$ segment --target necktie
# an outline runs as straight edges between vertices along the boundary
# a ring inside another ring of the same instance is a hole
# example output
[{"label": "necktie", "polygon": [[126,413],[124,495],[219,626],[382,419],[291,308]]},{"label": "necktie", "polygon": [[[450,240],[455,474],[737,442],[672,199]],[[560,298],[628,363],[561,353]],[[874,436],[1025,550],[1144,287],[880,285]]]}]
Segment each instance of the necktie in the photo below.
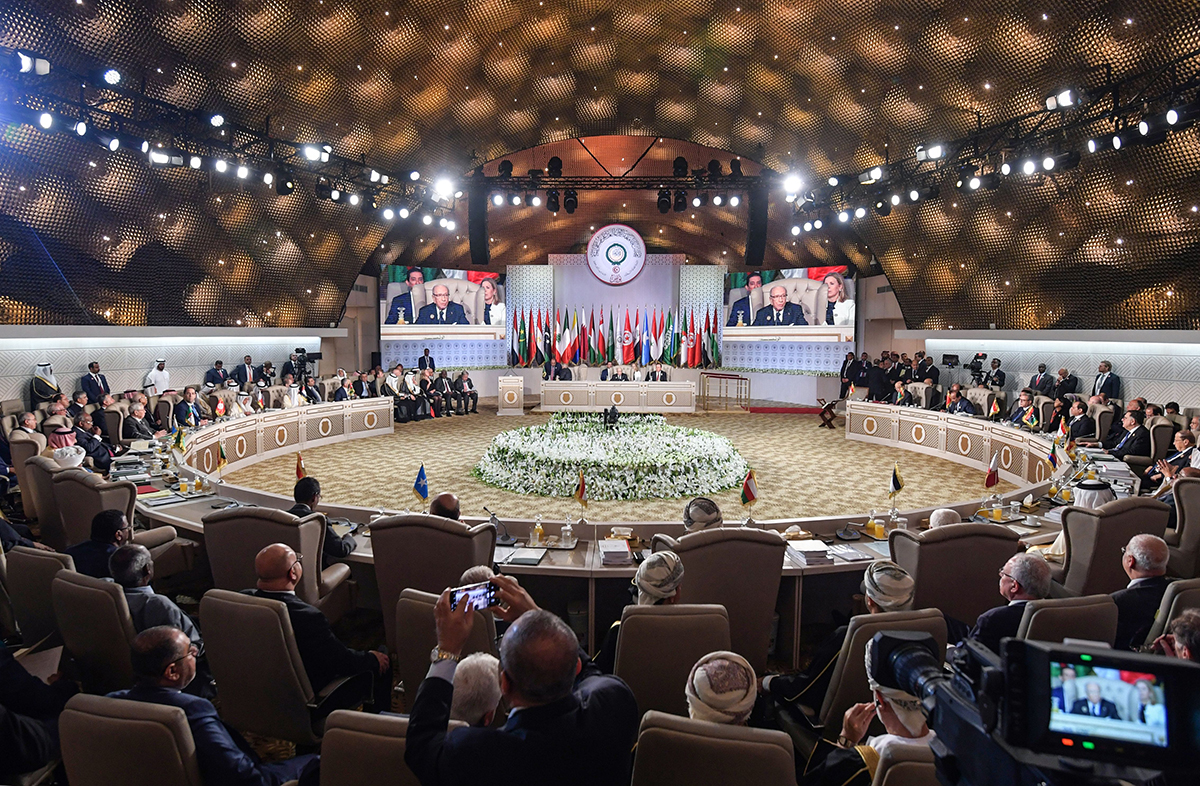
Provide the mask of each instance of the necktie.
[{"label": "necktie", "polygon": [[490,317],[490,310],[491,306],[490,305],[485,305],[484,316],[483,320],[484,324],[491,324]]},{"label": "necktie", "polygon": [[780,324],[782,320],[782,311],[775,311],[775,320],[776,324]]},{"label": "necktie", "polygon": [[445,323],[445,312],[439,308],[438,314],[439,314],[438,320],[440,325]]},{"label": "necktie", "polygon": [[1119,450],[1125,443],[1129,439],[1133,432],[1131,431],[1127,431],[1126,435],[1116,447],[1113,451]]},{"label": "necktie", "polygon": [[1094,717],[1099,717],[1100,711],[1099,705],[1095,704],[1091,706],[1094,708],[1092,713]]}]

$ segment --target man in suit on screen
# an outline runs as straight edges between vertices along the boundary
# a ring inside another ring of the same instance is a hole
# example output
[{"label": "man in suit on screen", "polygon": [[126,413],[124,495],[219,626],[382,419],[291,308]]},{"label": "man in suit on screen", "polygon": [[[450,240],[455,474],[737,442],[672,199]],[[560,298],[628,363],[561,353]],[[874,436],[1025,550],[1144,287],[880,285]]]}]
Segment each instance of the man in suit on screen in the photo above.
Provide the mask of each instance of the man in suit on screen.
[{"label": "man in suit on screen", "polygon": [[1077,699],[1072,705],[1071,714],[1088,715],[1101,718],[1120,719],[1116,705],[1110,700],[1101,697],[1101,688],[1098,682],[1088,681],[1085,686],[1086,698]]},{"label": "man in suit on screen", "polygon": [[759,310],[755,316],[754,326],[779,326],[804,325],[808,324],[799,305],[787,301],[787,289],[782,286],[774,286],[769,293],[769,306]]},{"label": "man in suit on screen", "polygon": [[438,285],[433,288],[433,302],[422,307],[418,313],[417,324],[469,324],[462,305],[451,301],[448,288],[444,285]]}]

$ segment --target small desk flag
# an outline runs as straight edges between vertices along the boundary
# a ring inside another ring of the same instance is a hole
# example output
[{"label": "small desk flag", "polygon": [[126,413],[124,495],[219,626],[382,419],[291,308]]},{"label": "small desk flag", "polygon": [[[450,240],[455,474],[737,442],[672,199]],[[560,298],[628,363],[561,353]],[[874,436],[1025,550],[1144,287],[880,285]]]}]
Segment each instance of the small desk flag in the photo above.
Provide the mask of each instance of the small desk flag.
[{"label": "small desk flag", "polygon": [[415,480],[412,492],[415,498],[423,502],[427,502],[429,492],[426,471],[422,462]]}]

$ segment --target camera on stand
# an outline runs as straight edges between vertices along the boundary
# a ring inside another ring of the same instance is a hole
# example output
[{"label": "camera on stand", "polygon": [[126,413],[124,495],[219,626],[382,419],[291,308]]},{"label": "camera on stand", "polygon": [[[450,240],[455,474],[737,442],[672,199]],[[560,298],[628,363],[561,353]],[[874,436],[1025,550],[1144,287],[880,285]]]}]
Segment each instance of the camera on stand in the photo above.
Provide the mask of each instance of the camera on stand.
[{"label": "camera on stand", "polygon": [[985,372],[983,370],[983,362],[989,356],[985,353],[980,352],[975,354],[973,359],[970,362],[963,364],[963,368],[971,373],[972,386],[977,386],[981,384]]},{"label": "camera on stand", "polygon": [[323,359],[323,353],[319,352],[308,352],[304,347],[299,347],[294,350],[297,357],[295,364],[298,377],[296,381],[303,385],[308,376],[315,376],[315,361]]},{"label": "camera on stand", "polygon": [[970,639],[962,647],[946,651],[948,670],[943,669],[932,635],[913,632],[876,633],[869,671],[881,685],[904,690],[921,699],[923,710],[936,736],[931,744],[939,782],[947,786],[1058,786],[1163,783],[1163,774],[1185,777],[1194,770],[1196,754],[1200,752],[1200,665],[1193,662],[1095,647],[1005,638],[1001,657]]}]

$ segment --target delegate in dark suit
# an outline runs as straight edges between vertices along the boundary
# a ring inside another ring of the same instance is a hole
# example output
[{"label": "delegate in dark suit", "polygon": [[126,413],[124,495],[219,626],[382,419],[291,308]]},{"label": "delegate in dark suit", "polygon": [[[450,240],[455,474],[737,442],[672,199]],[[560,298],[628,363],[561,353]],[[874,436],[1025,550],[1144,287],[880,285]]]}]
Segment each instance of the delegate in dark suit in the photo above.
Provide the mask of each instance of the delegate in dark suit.
[{"label": "delegate in dark suit", "polygon": [[842,379],[839,398],[845,399],[851,384],[855,383],[857,379],[862,366],[861,362],[856,358],[851,358],[844,360],[838,377]]},{"label": "delegate in dark suit", "polygon": [[1006,375],[1004,371],[1000,369],[990,370],[984,375],[981,384],[986,387],[996,387],[1003,388],[1006,380]]},{"label": "delegate in dark suit", "polygon": [[436,371],[436,364],[434,358],[431,356],[422,355],[418,360],[418,369],[423,371],[427,368],[432,371]]},{"label": "delegate in dark suit", "polygon": [[1069,424],[1068,440],[1073,441],[1088,437],[1094,436],[1096,431],[1095,422],[1089,415],[1083,414],[1072,418]]},{"label": "delegate in dark suit", "polygon": [[455,378],[452,384],[454,392],[458,394],[461,405],[466,412],[469,409],[470,412],[477,412],[478,393],[475,389],[472,381],[468,378],[464,380],[461,376]]},{"label": "delegate in dark suit", "polygon": [[[332,526],[327,521],[325,531],[325,537],[322,552],[322,568],[327,567],[334,562],[351,554],[357,546],[357,542],[352,535],[348,534],[344,537],[340,537],[334,530]],[[303,519],[314,512],[307,504],[297,503],[286,512]]]},{"label": "delegate in dark suit", "polygon": [[389,306],[389,311],[385,320],[385,324],[398,324],[402,312],[405,323],[412,324],[413,320],[412,300],[410,292],[405,292],[393,298]]},{"label": "delegate in dark suit", "polygon": [[1056,379],[1054,386],[1050,395],[1051,398],[1058,398],[1066,394],[1075,393],[1078,387],[1078,378],[1069,374],[1060,380]]},{"label": "delegate in dark suit", "polygon": [[668,381],[668,375],[666,371],[651,371],[648,377],[648,381],[654,382],[659,381],[663,382]]},{"label": "delegate in dark suit", "polygon": [[1054,379],[1049,373],[1041,372],[1032,376],[1028,387],[1032,388],[1040,395],[1049,397],[1053,391],[1054,385]]},{"label": "delegate in dark suit", "polygon": [[1170,581],[1164,576],[1136,579],[1132,586],[1113,592],[1111,596],[1118,609],[1118,618],[1114,649],[1121,650],[1133,649],[1143,643],[1155,618],[1164,594]]},{"label": "delegate in dark suit", "polygon": [[1149,457],[1151,453],[1151,439],[1149,431],[1143,426],[1139,426],[1131,431],[1127,431],[1125,436],[1109,451],[1111,455],[1123,459],[1127,456],[1140,456]]},{"label": "delegate in dark suit", "polygon": [[76,426],[72,430],[75,436],[76,444],[83,448],[87,457],[92,458],[94,466],[106,473],[112,464],[112,450],[97,436]]},{"label": "delegate in dark suit", "polygon": [[212,385],[218,388],[223,388],[226,382],[229,378],[229,373],[223,368],[214,368],[208,370],[205,375],[204,382],[207,385]]},{"label": "delegate in dark suit", "polygon": [[315,754],[300,756],[280,762],[263,763],[239,733],[221,720],[212,704],[207,700],[172,688],[156,687],[138,687],[108,694],[113,698],[178,707],[184,711],[193,738],[200,774],[205,784],[228,786],[276,786],[298,778],[304,767],[317,758]]},{"label": "delegate in dark suit", "polygon": [[340,387],[336,389],[332,400],[336,402],[350,400],[351,396],[350,392],[345,387]]},{"label": "delegate in dark suit", "polygon": [[573,375],[570,369],[564,366],[559,367],[555,375],[555,378],[560,381],[570,381],[573,379]]},{"label": "delegate in dark suit", "polygon": [[629,784],[631,751],[636,739],[639,714],[633,694],[620,678],[605,675],[581,652],[582,667],[572,693],[558,701],[513,712],[502,728],[465,727],[447,735],[453,689],[451,681],[429,676],[419,686],[409,719],[405,761],[424,786],[558,786],[568,782],[576,786]]},{"label": "delegate in dark suit", "polygon": [[1119,398],[1121,381],[1119,376],[1111,372],[1106,375],[1099,374],[1095,377],[1092,395],[1105,394],[1111,399],[1115,399]]},{"label": "delegate in dark suit", "polygon": [[244,363],[236,366],[233,372],[233,378],[239,385],[244,387],[248,384],[253,384],[260,377],[260,373],[252,366],[248,366]]},{"label": "delegate in dark suit", "polygon": [[798,304],[788,302],[782,311],[777,311],[773,308],[768,306],[759,310],[754,321],[754,326],[769,326],[808,325],[801,308]]},{"label": "delegate in dark suit", "polygon": [[360,398],[375,397],[376,393],[373,383],[361,380],[356,380],[352,383],[352,387],[356,395]]},{"label": "delegate in dark suit", "polygon": [[88,395],[88,404],[98,404],[102,401],[103,396],[111,392],[104,374],[90,374],[90,373],[81,377],[81,389]]},{"label": "delegate in dark suit", "polygon": [[736,301],[731,308],[730,315],[726,327],[736,327],[740,318],[743,326],[751,325],[753,322],[749,300],[749,295]]},{"label": "delegate in dark suit", "polygon": [[923,381],[927,379],[932,380],[932,384],[936,385],[939,384],[940,374],[940,370],[933,362],[926,359],[921,366],[919,366],[916,372],[915,377],[917,381]]},{"label": "delegate in dark suit", "polygon": [[198,404],[194,403],[190,404],[186,400],[181,400],[175,406],[173,410],[174,419],[177,424],[181,426],[185,426],[194,427],[199,425],[202,415]]},{"label": "delegate in dark suit", "polygon": [[58,753],[57,719],[67,700],[78,690],[71,680],[62,679],[48,685],[30,674],[13,657],[7,648],[0,644],[0,779],[5,783],[17,783],[15,776],[38,769],[50,762]]},{"label": "delegate in dark suit", "polygon": [[968,416],[976,414],[974,406],[967,398],[961,398],[956,401],[952,402],[947,411],[951,414],[968,415]]},{"label": "delegate in dark suit", "polygon": [[126,417],[123,422],[122,431],[122,438],[130,440],[152,440],[156,438],[153,429],[146,419],[138,419],[131,417]]},{"label": "delegate in dark suit", "polygon": [[1007,605],[991,609],[983,613],[977,620],[968,637],[977,641],[990,649],[993,653],[999,653],[1000,642],[1002,638],[1015,636],[1019,627],[1025,609],[1026,601],[1020,600],[1011,602]]},{"label": "delegate in dark suit", "polygon": [[908,407],[913,406],[913,400],[911,392],[906,390],[902,392],[895,391],[889,396],[888,403],[897,406],[904,406]]},{"label": "delegate in dark suit", "polygon": [[1071,714],[1084,715],[1090,715],[1102,718],[1121,719],[1115,704],[1110,700],[1101,698],[1097,707],[1092,708],[1086,698],[1075,700],[1071,709]]},{"label": "delegate in dark suit", "polygon": [[423,306],[418,313],[416,324],[469,324],[462,305],[450,301],[443,313],[439,314],[435,303],[431,303]]}]

